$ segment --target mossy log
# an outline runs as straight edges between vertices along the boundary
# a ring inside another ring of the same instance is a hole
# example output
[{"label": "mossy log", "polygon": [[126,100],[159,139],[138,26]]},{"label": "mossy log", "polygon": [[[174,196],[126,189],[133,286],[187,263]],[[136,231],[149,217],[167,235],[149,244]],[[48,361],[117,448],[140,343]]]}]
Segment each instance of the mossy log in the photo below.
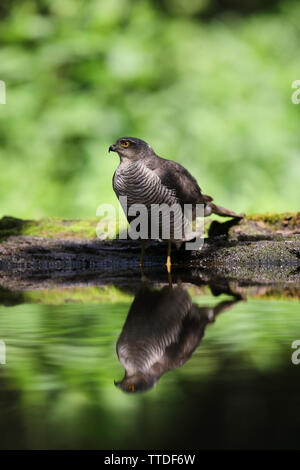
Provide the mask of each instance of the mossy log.
[{"label": "mossy log", "polygon": [[[86,284],[92,285],[109,284],[125,284],[131,281],[136,282],[140,277],[139,259],[140,255],[140,242],[131,240],[99,240],[96,236],[96,226],[100,219],[72,220],[64,220],[56,218],[33,221],[5,217],[0,220],[0,285],[14,289],[27,289],[45,287],[70,286]],[[176,278],[199,285],[210,283],[221,285],[236,281],[239,286],[280,285],[289,290],[299,292],[300,264],[300,213],[286,213],[284,214],[263,214],[247,216],[240,221],[229,220],[223,223],[219,220],[207,221],[204,247],[198,251],[186,251],[184,245],[179,249],[174,248],[172,254],[172,274]],[[145,258],[145,272],[148,277],[163,281],[165,274],[166,243],[152,241],[148,245]]]},{"label": "mossy log", "polygon": [[[39,219],[40,220],[25,220],[8,216],[4,216],[0,221],[0,242],[5,241],[15,236],[37,237],[61,240],[93,240],[97,239],[96,228],[101,218],[77,219],[64,219],[56,217]],[[244,236],[248,237],[255,236],[264,236],[273,238],[279,236],[300,235],[300,212],[295,213],[290,213],[272,214],[268,213],[249,215],[238,221],[230,220],[226,222],[220,218],[216,221],[211,218],[205,220],[205,231],[207,236],[228,235],[228,239],[240,239]]]}]

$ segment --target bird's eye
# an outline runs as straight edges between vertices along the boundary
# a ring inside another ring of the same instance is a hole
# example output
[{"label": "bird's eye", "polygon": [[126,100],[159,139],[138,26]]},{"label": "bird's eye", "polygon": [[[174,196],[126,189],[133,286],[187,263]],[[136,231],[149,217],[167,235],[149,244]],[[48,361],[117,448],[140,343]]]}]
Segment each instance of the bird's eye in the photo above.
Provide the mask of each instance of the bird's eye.
[{"label": "bird's eye", "polygon": [[122,146],[126,148],[130,146],[130,142],[128,141],[123,141],[121,144]]}]

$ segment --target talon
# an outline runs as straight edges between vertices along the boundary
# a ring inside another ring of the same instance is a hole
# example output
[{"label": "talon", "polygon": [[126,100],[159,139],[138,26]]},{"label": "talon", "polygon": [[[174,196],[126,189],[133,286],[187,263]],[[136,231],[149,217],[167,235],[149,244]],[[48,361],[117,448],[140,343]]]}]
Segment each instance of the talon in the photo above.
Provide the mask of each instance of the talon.
[{"label": "talon", "polygon": [[168,273],[172,272],[171,271],[171,259],[169,255],[167,258],[167,260],[166,265]]},{"label": "talon", "polygon": [[171,271],[171,242],[172,241],[168,240],[168,251],[166,265],[168,273],[172,272]]}]

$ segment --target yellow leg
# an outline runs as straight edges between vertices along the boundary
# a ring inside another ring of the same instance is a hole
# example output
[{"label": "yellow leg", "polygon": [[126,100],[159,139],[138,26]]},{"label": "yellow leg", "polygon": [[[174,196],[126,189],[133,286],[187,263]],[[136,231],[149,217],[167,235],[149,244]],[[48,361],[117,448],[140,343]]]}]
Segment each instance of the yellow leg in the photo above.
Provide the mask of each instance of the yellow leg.
[{"label": "yellow leg", "polygon": [[171,240],[168,240],[168,252],[166,264],[167,270],[169,274],[171,271]]}]

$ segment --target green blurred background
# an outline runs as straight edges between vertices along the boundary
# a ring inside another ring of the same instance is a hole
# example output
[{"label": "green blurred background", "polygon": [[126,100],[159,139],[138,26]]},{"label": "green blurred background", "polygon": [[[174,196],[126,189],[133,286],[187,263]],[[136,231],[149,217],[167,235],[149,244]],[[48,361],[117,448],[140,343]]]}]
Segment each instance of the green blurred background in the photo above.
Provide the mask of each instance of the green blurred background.
[{"label": "green blurred background", "polygon": [[300,106],[291,103],[292,82],[300,78],[300,6],[298,1],[234,0],[35,0],[5,0],[0,5],[0,79],[7,83],[7,105],[0,105],[0,216],[37,217],[43,216],[86,217],[95,216],[97,206],[102,202],[118,204],[111,186],[111,179],[119,158],[107,152],[108,146],[122,135],[138,136],[149,142],[159,155],[181,162],[195,175],[204,191],[214,196],[216,201],[237,211],[259,212],[299,210],[300,138],[299,126]]}]

